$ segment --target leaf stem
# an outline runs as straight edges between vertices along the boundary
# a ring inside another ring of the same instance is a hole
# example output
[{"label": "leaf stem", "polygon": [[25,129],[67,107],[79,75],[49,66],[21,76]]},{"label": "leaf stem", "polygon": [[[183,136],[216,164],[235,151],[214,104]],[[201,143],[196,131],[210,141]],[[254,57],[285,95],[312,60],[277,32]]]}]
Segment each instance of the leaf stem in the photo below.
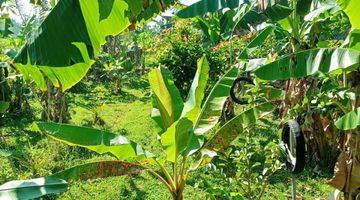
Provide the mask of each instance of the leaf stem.
[{"label": "leaf stem", "polygon": [[167,181],[173,190],[177,189],[176,188],[176,186],[172,178],[169,173],[162,164],[158,162],[158,161],[154,159],[157,164],[160,168],[161,170],[164,174],[167,180]]},{"label": "leaf stem", "polygon": [[155,177],[166,186],[171,194],[173,194],[174,190],[172,186],[160,175],[154,171],[150,169],[147,169],[147,171]]}]

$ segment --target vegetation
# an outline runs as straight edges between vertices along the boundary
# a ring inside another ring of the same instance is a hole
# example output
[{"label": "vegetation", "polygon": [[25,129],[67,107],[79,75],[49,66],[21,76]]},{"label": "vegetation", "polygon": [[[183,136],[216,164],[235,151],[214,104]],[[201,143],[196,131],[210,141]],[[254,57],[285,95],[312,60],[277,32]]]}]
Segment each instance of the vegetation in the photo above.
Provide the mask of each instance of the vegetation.
[{"label": "vegetation", "polygon": [[[121,198],[142,199],[257,199],[290,198],[290,177],[298,179],[298,194],[292,193],[292,198],[327,198],[330,194],[332,199],[357,199],[360,195],[359,153],[360,95],[360,62],[358,5],[355,0],[259,0],[243,1],[201,0],[188,6],[182,5],[183,1],[164,0],[150,1],[113,0],[109,1],[82,0],[34,1],[0,0],[0,120],[0,199],[31,199],[35,198],[56,199],[90,198],[111,199]],[[305,170],[296,166],[305,157]]]}]

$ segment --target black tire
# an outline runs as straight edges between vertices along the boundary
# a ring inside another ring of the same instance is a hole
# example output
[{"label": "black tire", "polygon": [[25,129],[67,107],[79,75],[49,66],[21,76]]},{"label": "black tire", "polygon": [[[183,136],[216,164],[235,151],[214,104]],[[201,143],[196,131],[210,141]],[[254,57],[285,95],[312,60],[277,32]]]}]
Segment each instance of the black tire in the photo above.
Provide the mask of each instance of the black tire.
[{"label": "black tire", "polygon": [[[290,169],[293,174],[297,174],[303,171],[303,170],[305,166],[305,158],[306,154],[304,137],[301,131],[301,130],[300,126],[296,120],[289,120],[284,126],[282,132],[282,140],[284,144],[288,157],[288,161],[286,163],[287,167]],[[297,151],[295,153],[291,151],[292,148]],[[290,140],[292,136],[293,140],[293,145]],[[294,145],[295,142],[295,146],[290,146]],[[293,159],[290,158],[292,157]]]},{"label": "black tire", "polygon": [[230,92],[230,96],[232,100],[236,103],[241,105],[245,105],[249,103],[248,102],[247,100],[237,98],[235,94],[235,90],[237,85],[238,84],[242,82],[244,82],[250,84],[255,85],[253,81],[251,81],[253,80],[247,77],[240,77],[236,79],[235,80],[231,88]]}]

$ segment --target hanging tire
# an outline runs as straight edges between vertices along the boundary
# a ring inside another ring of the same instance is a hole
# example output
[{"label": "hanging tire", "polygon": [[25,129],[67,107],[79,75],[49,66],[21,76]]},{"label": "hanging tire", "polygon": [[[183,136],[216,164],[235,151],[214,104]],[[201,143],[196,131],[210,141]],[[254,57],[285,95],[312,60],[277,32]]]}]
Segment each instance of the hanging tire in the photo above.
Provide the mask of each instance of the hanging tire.
[{"label": "hanging tire", "polygon": [[293,174],[296,174],[302,172],[305,166],[305,156],[306,154],[304,137],[301,131],[301,130],[300,126],[296,120],[289,120],[284,126],[282,132],[282,139],[287,155],[287,159],[288,157],[286,164]]},{"label": "hanging tire", "polygon": [[254,85],[254,83],[251,78],[245,77],[238,77],[234,82],[231,88],[230,92],[230,96],[232,100],[236,103],[241,105],[245,105],[248,104],[248,101],[240,98],[236,97],[235,92],[236,86],[239,84],[243,83],[247,83],[253,85]]}]

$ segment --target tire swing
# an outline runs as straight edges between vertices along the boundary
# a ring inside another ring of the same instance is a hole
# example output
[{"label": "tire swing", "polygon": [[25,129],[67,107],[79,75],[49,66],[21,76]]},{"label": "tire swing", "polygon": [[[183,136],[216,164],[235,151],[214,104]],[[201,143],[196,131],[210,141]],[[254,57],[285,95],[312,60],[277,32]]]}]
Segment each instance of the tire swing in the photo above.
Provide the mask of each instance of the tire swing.
[{"label": "tire swing", "polygon": [[286,165],[291,172],[292,174],[292,200],[296,200],[296,185],[295,174],[298,174],[304,170],[305,162],[305,153],[306,155],[305,147],[305,143],[303,134],[302,134],[300,126],[296,120],[289,120],[284,126],[282,130],[282,141],[286,152],[287,158]]},{"label": "tire swing", "polygon": [[230,96],[232,100],[236,103],[241,105],[245,105],[248,104],[248,101],[244,99],[240,98],[239,99],[236,95],[236,89],[240,89],[241,92],[244,92],[244,85],[247,84],[255,85],[251,78],[245,77],[239,77],[237,78],[236,78],[230,90]]}]

